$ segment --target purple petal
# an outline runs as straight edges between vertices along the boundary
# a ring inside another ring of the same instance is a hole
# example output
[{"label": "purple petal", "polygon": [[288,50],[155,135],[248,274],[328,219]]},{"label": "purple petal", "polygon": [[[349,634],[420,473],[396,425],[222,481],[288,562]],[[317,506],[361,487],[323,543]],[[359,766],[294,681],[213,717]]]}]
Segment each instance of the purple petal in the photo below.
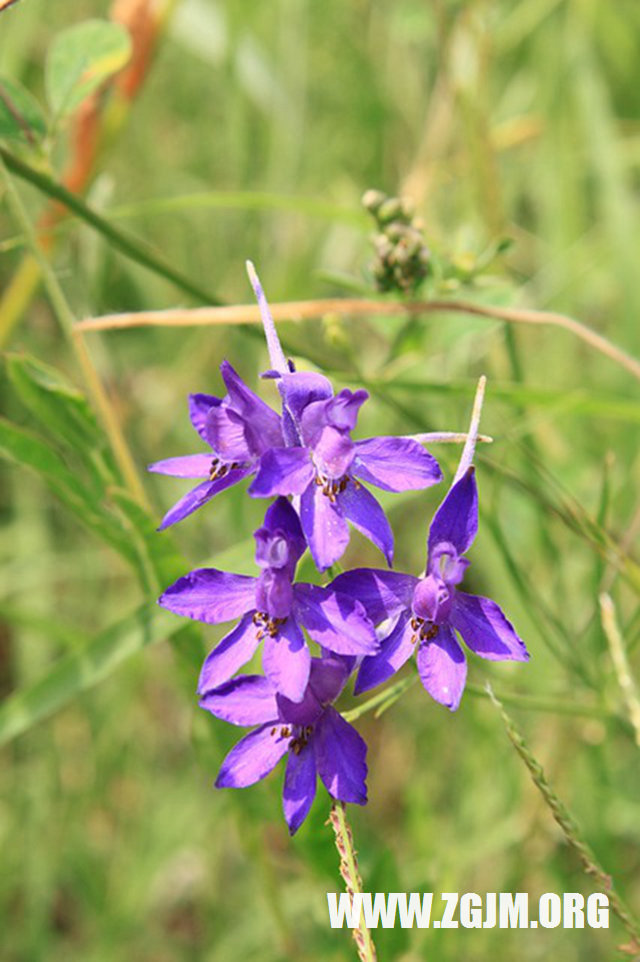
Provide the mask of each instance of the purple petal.
[{"label": "purple petal", "polygon": [[402,615],[388,636],[381,642],[380,651],[377,655],[363,659],[353,693],[359,694],[385,682],[397,672],[414,653],[415,633],[410,624],[409,613]]},{"label": "purple petal", "polygon": [[248,442],[246,434],[246,425],[242,416],[233,410],[227,403],[223,403],[217,408],[210,410],[206,420],[207,440],[215,454],[224,462],[228,463],[252,461],[260,453]]},{"label": "purple petal", "polygon": [[367,800],[366,779],[367,772],[366,757],[367,745],[356,730],[348,723],[331,707],[327,707],[316,727],[313,738],[318,773],[331,796],[342,801],[365,805]]},{"label": "purple petal", "polygon": [[355,450],[355,445],[348,435],[331,426],[327,426],[321,432],[314,445],[314,459],[320,473],[331,480],[337,480],[347,473],[351,465]]},{"label": "purple petal", "polygon": [[234,485],[253,472],[254,466],[245,466],[229,470],[227,474],[212,481],[206,481],[192,489],[169,510],[163,519],[158,530],[163,530],[188,516],[201,507],[218,493]]},{"label": "purple petal", "polygon": [[356,442],[355,458],[352,472],[363,480],[386,490],[396,492],[407,490],[421,489],[438,482],[442,479],[442,473],[436,460],[417,442],[411,439],[394,437],[376,437]]},{"label": "purple petal", "polygon": [[243,738],[229,753],[224,760],[215,783],[216,788],[242,788],[253,784],[263,778],[269,773],[288,750],[289,739],[281,736],[279,731],[271,735],[274,726],[270,723],[260,727]]},{"label": "purple petal", "polygon": [[272,619],[283,619],[288,617],[291,612],[293,601],[293,587],[289,573],[283,569],[267,567],[262,572],[258,580],[256,588],[256,607],[260,612],[264,612]]},{"label": "purple petal", "polygon": [[292,701],[299,702],[303,699],[309,678],[311,657],[303,635],[294,618],[290,616],[279,629],[276,637],[265,636],[263,650],[263,670],[277,691]]},{"label": "purple petal", "polygon": [[211,712],[214,716],[232,724],[244,726],[253,726],[271,721],[274,725],[278,719],[278,708],[274,688],[264,676],[240,676],[203,695],[199,703],[201,707]]},{"label": "purple petal", "polygon": [[217,397],[201,393],[196,393],[189,396],[189,413],[192,424],[198,433],[205,441],[207,440],[205,423],[207,415],[211,409],[219,406],[223,402]]},{"label": "purple petal", "polygon": [[307,727],[314,724],[323,712],[323,707],[310,685],[307,685],[302,700],[294,701],[279,693],[275,696],[278,708],[278,716],[280,720],[290,725]]},{"label": "purple petal", "polygon": [[457,591],[455,597],[454,605],[450,618],[451,624],[458,631],[469,648],[477,654],[489,660],[507,660],[528,661],[530,656],[524,644],[498,605],[488,598],[468,594]]},{"label": "purple petal", "polygon": [[430,554],[438,543],[447,542],[454,546],[460,556],[467,551],[476,536],[478,525],[478,499],[474,468],[470,468],[460,480],[452,486],[436,513],[430,527],[428,539],[428,549]]},{"label": "purple petal", "polygon": [[344,660],[329,656],[325,654],[322,659],[314,658],[311,664],[309,686],[321,704],[326,705],[330,704],[337,699],[345,685],[351,670],[350,659]]},{"label": "purple petal", "polygon": [[312,483],[304,492],[300,500],[300,519],[314,562],[319,569],[324,570],[336,562],[344,552],[349,542],[349,530],[337,504],[330,501],[329,497],[324,495],[320,487]]},{"label": "purple petal", "polygon": [[214,624],[235,619],[255,608],[256,577],[232,574],[214,569],[196,569],[178,580],[163,593],[158,601],[161,606],[177,614],[207,623]]},{"label": "purple petal", "polygon": [[286,537],[290,551],[288,560],[290,564],[294,557],[296,561],[300,558],[306,549],[306,543],[298,515],[291,504],[283,497],[279,497],[268,509],[265,514],[263,527],[273,532],[282,532]]},{"label": "purple petal", "polygon": [[279,382],[280,392],[285,404],[297,425],[299,425],[304,408],[312,403],[332,397],[333,391],[330,381],[323,375],[311,372],[296,372],[283,375]]},{"label": "purple petal", "polygon": [[272,448],[261,456],[257,475],[249,489],[249,494],[255,497],[269,497],[275,495],[301,494],[311,482],[314,476],[314,470],[308,449],[303,447],[292,447],[288,448]]},{"label": "purple petal", "polygon": [[186,478],[208,478],[212,463],[212,454],[208,454],[198,454],[168,458],[148,465],[147,470],[151,472]]},{"label": "purple petal", "polygon": [[301,414],[300,421],[301,433],[305,443],[313,447],[317,446],[321,433],[328,427],[347,437],[349,433],[356,425],[359,408],[369,396],[367,392],[363,390],[352,392],[345,388],[337,396],[324,400],[318,400],[307,404]]},{"label": "purple petal", "polygon": [[467,668],[465,656],[452,631],[445,625],[440,625],[436,636],[431,640],[420,644],[417,655],[417,666],[423,686],[435,700],[453,711],[458,708],[466,680]]},{"label": "purple petal", "polygon": [[253,622],[251,612],[241,620],[238,626],[226,635],[206,658],[201,671],[198,684],[198,693],[203,695],[227,682],[236,671],[247,663],[253,656],[258,646],[257,628]]},{"label": "purple petal", "polygon": [[279,415],[245,384],[233,368],[227,361],[223,361],[220,368],[233,409],[241,415],[246,424],[248,439],[256,451],[261,453],[272,447],[277,447],[283,444],[281,421]]},{"label": "purple petal", "polygon": [[293,750],[289,754],[286,770],[283,791],[283,810],[291,836],[297,831],[306,817],[312,805],[316,792],[316,768],[314,751],[311,744],[307,744],[296,754]]},{"label": "purple petal", "polygon": [[369,397],[368,391],[360,389],[353,392],[345,388],[340,391],[327,405],[327,415],[328,423],[342,431],[350,431],[355,428],[360,407]]},{"label": "purple petal", "polygon": [[295,610],[298,617],[313,640],[328,650],[343,654],[372,654],[379,648],[374,628],[363,607],[360,603],[348,595],[344,595],[330,589],[306,584],[294,585]]},{"label": "purple petal", "polygon": [[419,578],[393,571],[360,568],[348,571],[336,577],[328,587],[349,595],[361,602],[373,623],[377,624],[386,619],[394,616],[403,610],[411,608],[413,593]]},{"label": "purple petal", "polygon": [[338,495],[338,503],[344,515],[356,529],[375,544],[383,553],[389,565],[392,565],[394,545],[393,534],[386,516],[377,500],[362,486],[356,488],[355,484],[349,483],[343,492]]},{"label": "purple petal", "polygon": [[440,577],[434,574],[430,574],[418,581],[413,598],[412,609],[417,616],[425,620],[440,623],[448,621],[452,605],[453,589]]}]

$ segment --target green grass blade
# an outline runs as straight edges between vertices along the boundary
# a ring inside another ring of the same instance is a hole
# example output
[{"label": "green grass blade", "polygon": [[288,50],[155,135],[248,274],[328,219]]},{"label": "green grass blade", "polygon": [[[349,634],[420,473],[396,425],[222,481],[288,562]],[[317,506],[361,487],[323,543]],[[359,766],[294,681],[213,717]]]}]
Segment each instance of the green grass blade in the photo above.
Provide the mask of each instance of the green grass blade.
[{"label": "green grass blade", "polygon": [[33,168],[4,148],[0,146],[0,156],[9,170],[27,182],[31,184],[48,197],[61,203],[72,213],[95,230],[117,250],[129,258],[169,281],[181,290],[203,303],[213,305],[219,305],[223,302],[214,294],[200,287],[180,272],[176,270],[148,248],[146,244],[127,232],[115,227],[77,196],[47,175]]},{"label": "green grass blade", "polygon": [[147,646],[164,640],[177,634],[183,627],[176,618],[163,610],[144,605],[113,626],[102,632],[79,651],[75,651],[60,659],[46,675],[30,687],[10,695],[0,706],[0,746],[27,731],[37,723],[47,718],[74,699],[79,693],[93,687],[113,673],[121,664]]}]

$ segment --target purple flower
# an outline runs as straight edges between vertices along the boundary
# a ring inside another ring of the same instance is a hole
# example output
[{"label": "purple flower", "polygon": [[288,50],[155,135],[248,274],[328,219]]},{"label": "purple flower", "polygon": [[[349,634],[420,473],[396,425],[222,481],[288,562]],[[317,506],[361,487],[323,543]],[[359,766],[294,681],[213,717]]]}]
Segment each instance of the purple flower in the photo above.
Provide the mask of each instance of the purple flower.
[{"label": "purple flower", "polygon": [[359,734],[332,706],[345,684],[349,673],[348,663],[338,658],[312,658],[308,681],[301,700],[291,701],[276,689],[270,680],[261,676],[241,676],[204,695],[199,704],[217,717],[240,726],[258,726],[238,743],[225,758],[215,783],[217,788],[242,788],[253,784],[266,776],[288,752],[283,794],[284,813],[291,835],[296,832],[306,817],[314,800],[318,774],[332,798],[361,805],[367,802],[366,777],[366,744]]},{"label": "purple flower", "polygon": [[281,418],[246,385],[227,361],[222,361],[221,372],[228,392],[223,399],[204,394],[192,394],[189,398],[189,407],[192,424],[200,436],[211,447],[211,453],[194,454],[166,459],[149,465],[148,470],[177,477],[205,479],[173,506],[165,516],[160,526],[161,530],[183,519],[199,508],[221,491],[232,486],[256,470],[258,459],[267,449],[284,445]]},{"label": "purple flower", "polygon": [[435,700],[452,710],[458,707],[465,684],[467,669],[465,655],[456,637],[456,631],[472,651],[486,659],[527,661],[529,657],[526,647],[498,605],[490,599],[465,593],[456,589],[469,563],[463,556],[474,540],[478,525],[478,501],[474,467],[469,467],[458,481],[452,486],[433,519],[428,536],[428,557],[425,575],[419,578],[395,572],[357,569],[338,576],[330,586],[361,600],[375,625],[392,618],[393,626],[381,643],[380,653],[363,659],[355,687],[358,694],[385,681],[403,666],[417,645],[417,665],[422,684]]},{"label": "purple flower", "polygon": [[302,630],[303,626],[311,638],[325,649],[343,655],[371,655],[379,648],[373,626],[360,602],[331,588],[293,582],[296,565],[306,547],[299,520],[293,508],[285,498],[279,498],[266,512],[264,526],[255,532],[257,565],[262,569],[258,578],[207,569],[194,570],[167,589],[159,600],[159,604],[176,613],[196,620],[215,624],[240,617],[240,623],[225,636],[205,660],[200,677],[198,692],[204,694],[228,681],[235,672],[252,658],[259,644],[263,640],[263,669],[275,689],[296,703],[303,699],[309,677],[311,658]]},{"label": "purple flower", "polygon": [[356,424],[359,408],[369,396],[365,390],[352,391],[345,389],[334,395],[330,382],[321,375],[300,372],[280,374],[279,387],[283,400],[283,431],[287,447],[273,447],[262,456],[257,474],[249,489],[252,496],[294,495],[304,533],[316,565],[324,570],[341,557],[349,541],[348,521],[380,548],[390,565],[393,557],[393,534],[382,508],[361,482],[366,482],[392,492],[424,488],[441,480],[441,471],[435,459],[411,438],[383,437],[354,441],[349,437]]}]

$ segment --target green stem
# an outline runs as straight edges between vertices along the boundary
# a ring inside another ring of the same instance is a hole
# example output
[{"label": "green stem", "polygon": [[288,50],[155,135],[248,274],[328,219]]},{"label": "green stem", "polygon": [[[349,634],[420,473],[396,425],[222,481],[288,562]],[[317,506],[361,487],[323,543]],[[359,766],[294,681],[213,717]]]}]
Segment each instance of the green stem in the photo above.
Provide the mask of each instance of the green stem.
[{"label": "green stem", "polygon": [[378,717],[388,708],[407,690],[418,680],[418,675],[414,674],[395,683],[354,708],[342,713],[345,720],[351,722],[374,708],[378,709],[375,717]]},{"label": "green stem", "polygon": [[529,750],[522,736],[488,685],[488,694],[502,718],[508,736],[513,746],[525,764],[534,783],[540,792],[554,819],[560,828],[567,844],[576,852],[586,874],[594,878],[608,895],[610,907],[632,937],[636,944],[640,944],[640,924],[636,921],[614,889],[612,877],[599,865],[593,852],[581,836],[577,823],[564,804],[552,789],[542,767]]},{"label": "green stem", "polygon": [[175,284],[179,289],[189,294],[199,301],[206,304],[218,305],[222,302],[213,294],[201,288],[149,250],[137,238],[115,227],[76,195],[50,177],[27,164],[4,148],[0,146],[0,160],[10,171],[31,184],[47,196],[63,204],[66,208],[109,240],[113,246],[126,256]]},{"label": "green stem", "polygon": [[[588,705],[568,700],[558,700],[518,694],[501,693],[496,695],[500,702],[513,705],[521,709],[591,718],[603,721],[617,721],[626,725],[626,721],[618,714],[596,705]],[[466,689],[471,695],[484,698],[492,698],[485,687],[467,682]]]},{"label": "green stem", "polygon": [[[340,857],[340,874],[345,883],[347,893],[352,899],[355,893],[362,893],[362,883],[359,873],[356,852],[354,845],[352,830],[346,814],[346,806],[342,801],[334,800],[331,807],[329,821],[334,831],[336,847]],[[370,933],[367,928],[361,913],[358,928],[353,930],[353,936],[361,962],[376,962],[377,958],[376,950]]]},{"label": "green stem", "polygon": [[[603,721],[616,721],[626,725],[626,720],[620,715],[597,705],[589,705],[567,700],[558,700],[551,698],[541,698],[513,693],[501,693],[497,696],[501,703],[510,704],[524,710],[536,711],[591,718]],[[418,681],[419,676],[414,674],[402,679],[353,708],[342,713],[345,720],[351,722],[376,708],[375,717],[378,717],[394,704],[404,693]],[[465,690],[472,696],[483,698],[491,698],[485,687],[468,682]]]},{"label": "green stem", "polygon": [[82,336],[74,333],[75,318],[54,272],[38,243],[35,232],[13,182],[3,161],[4,150],[0,149],[0,177],[4,184],[8,204],[14,217],[23,233],[28,240],[29,246],[42,274],[43,282],[55,316],[75,355],[94,405],[100,416],[125,483],[133,497],[142,505],[147,505],[146,497],[131,454],[108,396],[97,374]]}]

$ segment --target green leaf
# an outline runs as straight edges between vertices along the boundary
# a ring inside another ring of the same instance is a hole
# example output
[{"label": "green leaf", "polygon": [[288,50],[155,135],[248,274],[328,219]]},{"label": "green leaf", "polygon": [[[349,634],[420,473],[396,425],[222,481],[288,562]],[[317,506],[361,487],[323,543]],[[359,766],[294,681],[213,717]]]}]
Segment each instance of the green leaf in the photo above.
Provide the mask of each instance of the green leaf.
[{"label": "green leaf", "polygon": [[24,87],[12,80],[5,78],[0,78],[0,138],[14,139],[29,142],[33,139],[38,140],[42,139],[46,133],[47,125],[44,113],[40,105],[32,95]]},{"label": "green leaf", "polygon": [[45,84],[47,96],[53,112],[56,118],[64,117],[72,112],[107,79],[123,67],[129,59],[131,52],[131,41],[128,31],[119,24],[95,19],[76,24],[56,36],[48,53],[45,68]]},{"label": "green leaf", "polygon": [[6,358],[8,375],[22,401],[54,438],[63,440],[75,449],[82,450],[87,447],[94,448],[101,436],[95,417],[84,395],[64,378],[60,372],[29,355],[23,354],[9,354]]},{"label": "green leaf", "polygon": [[113,488],[110,493],[112,499],[139,538],[149,565],[152,569],[159,585],[163,585],[176,580],[185,573],[185,559],[178,551],[172,538],[159,535],[157,528],[157,519],[152,518],[146,510],[124,489]]},{"label": "green leaf", "polygon": [[0,419],[0,456],[32,469],[44,478],[55,491],[66,491],[68,496],[81,502],[86,502],[86,490],[83,484],[66,465],[60,456],[35,434],[4,419]]},{"label": "green leaf", "polygon": [[0,456],[33,471],[43,479],[51,491],[68,507],[72,510],[81,523],[114,548],[139,571],[140,560],[135,546],[115,515],[110,513],[96,497],[94,492],[70,469],[62,458],[35,434],[0,417]]},{"label": "green leaf", "polygon": [[48,717],[68,703],[80,692],[91,688],[109,676],[127,659],[149,645],[176,635],[184,628],[179,619],[165,611],[144,605],[115,625],[100,633],[81,649],[62,657],[44,677],[32,685],[9,696],[0,707],[0,744],[4,744],[26,731],[38,722]]}]

